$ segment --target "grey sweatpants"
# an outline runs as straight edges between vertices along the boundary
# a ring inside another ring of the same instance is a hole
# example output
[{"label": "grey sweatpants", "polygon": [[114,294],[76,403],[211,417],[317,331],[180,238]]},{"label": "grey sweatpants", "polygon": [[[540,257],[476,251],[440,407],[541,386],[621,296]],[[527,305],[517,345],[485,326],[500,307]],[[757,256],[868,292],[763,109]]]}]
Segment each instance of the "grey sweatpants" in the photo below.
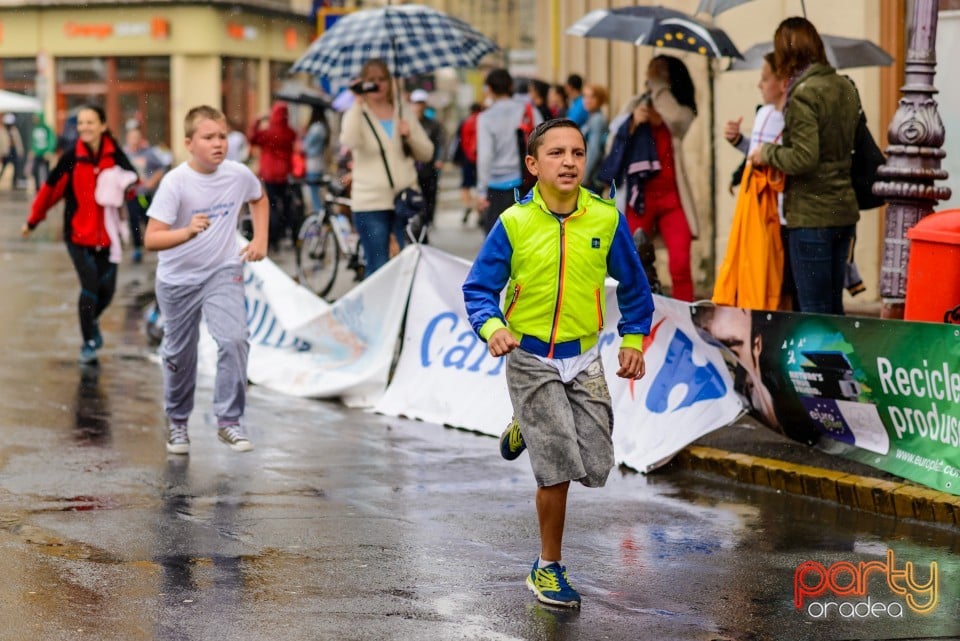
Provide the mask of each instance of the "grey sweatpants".
[{"label": "grey sweatpants", "polygon": [[600,356],[569,383],[563,383],[557,369],[521,349],[516,349],[507,355],[506,377],[515,417],[518,421],[538,487],[547,487],[570,481],[578,481],[588,487],[603,487],[615,461],[612,439],[613,419],[611,400]]},{"label": "grey sweatpants", "polygon": [[164,368],[164,410],[171,422],[186,423],[194,407],[194,393],[196,385],[198,345],[201,318],[205,318],[208,329],[218,346],[217,369],[214,392],[214,412],[219,422],[237,422],[244,412],[248,353],[249,349],[244,297],[242,266],[232,266],[212,273],[206,281],[198,285],[186,286],[168,284],[158,280],[156,284],[157,301],[164,320],[164,334],[160,350]]}]

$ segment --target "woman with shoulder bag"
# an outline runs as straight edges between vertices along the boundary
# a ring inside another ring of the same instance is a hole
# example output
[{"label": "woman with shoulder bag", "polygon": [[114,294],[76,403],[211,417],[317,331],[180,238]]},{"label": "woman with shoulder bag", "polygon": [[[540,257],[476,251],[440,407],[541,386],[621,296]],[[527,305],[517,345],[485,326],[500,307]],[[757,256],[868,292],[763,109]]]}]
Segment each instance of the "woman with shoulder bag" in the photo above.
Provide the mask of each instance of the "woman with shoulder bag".
[{"label": "woman with shoulder bag", "polygon": [[814,26],[806,18],[792,17],[783,21],[775,32],[774,49],[778,74],[788,82],[782,144],[765,143],[752,151],[749,158],[754,165],[770,165],[788,176],[783,198],[783,207],[787,230],[788,254],[794,277],[799,311],[842,315],[845,267],[859,216],[859,210],[851,178],[851,159],[860,112],[859,98],[853,85],[828,64],[822,40]]},{"label": "woman with shoulder bag", "polygon": [[404,245],[406,220],[397,215],[395,201],[400,193],[418,189],[415,161],[432,160],[433,144],[416,118],[404,119],[394,97],[391,76],[385,62],[372,58],[363,65],[359,79],[351,88],[355,96],[354,102],[344,115],[339,142],[351,151],[353,162],[351,199],[353,204],[354,221],[364,251],[366,262],[365,278],[387,263],[389,256],[389,239],[392,231],[401,249]]}]

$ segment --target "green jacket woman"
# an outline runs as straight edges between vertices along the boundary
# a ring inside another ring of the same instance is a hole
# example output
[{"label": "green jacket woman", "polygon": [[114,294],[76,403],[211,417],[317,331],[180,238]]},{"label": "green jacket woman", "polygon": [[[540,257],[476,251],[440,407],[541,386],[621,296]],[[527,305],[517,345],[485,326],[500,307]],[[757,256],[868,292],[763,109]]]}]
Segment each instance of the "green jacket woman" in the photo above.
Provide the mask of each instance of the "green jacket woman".
[{"label": "green jacket woman", "polygon": [[789,177],[784,194],[784,210],[788,227],[835,227],[855,224],[859,218],[859,211],[850,176],[851,157],[860,108],[857,91],[848,79],[839,75],[829,65],[817,63],[807,68],[795,81],[789,90],[782,144],[764,144],[761,149],[762,163],[780,170]]},{"label": "green jacket woman", "polygon": [[842,315],[845,266],[852,247],[859,212],[850,174],[855,133],[859,118],[860,104],[858,93],[850,80],[841,76],[828,64],[822,40],[813,25],[806,18],[791,17],[780,24],[773,38],[777,73],[789,82],[782,144],[766,143],[749,154],[754,165],[766,164],[784,172],[787,176],[783,205],[786,222],[785,247],[796,295],[796,306],[799,311]]}]

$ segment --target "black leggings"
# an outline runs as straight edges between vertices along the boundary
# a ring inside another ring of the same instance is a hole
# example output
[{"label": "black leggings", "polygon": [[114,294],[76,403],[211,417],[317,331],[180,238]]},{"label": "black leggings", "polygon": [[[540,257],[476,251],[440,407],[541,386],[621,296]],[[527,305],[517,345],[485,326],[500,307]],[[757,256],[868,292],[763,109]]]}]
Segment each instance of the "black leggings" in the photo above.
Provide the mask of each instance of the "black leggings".
[{"label": "black leggings", "polygon": [[67,242],[67,248],[80,281],[81,289],[78,304],[78,309],[81,333],[85,343],[94,338],[98,318],[110,303],[115,293],[117,273],[117,265],[109,262],[109,248],[97,249]]},{"label": "black leggings", "polygon": [[288,234],[293,244],[295,244],[302,219],[298,206],[297,198],[293,192],[293,186],[288,183],[265,183],[266,191],[268,197],[270,212],[269,235],[269,245],[272,250],[279,249],[281,239]]}]

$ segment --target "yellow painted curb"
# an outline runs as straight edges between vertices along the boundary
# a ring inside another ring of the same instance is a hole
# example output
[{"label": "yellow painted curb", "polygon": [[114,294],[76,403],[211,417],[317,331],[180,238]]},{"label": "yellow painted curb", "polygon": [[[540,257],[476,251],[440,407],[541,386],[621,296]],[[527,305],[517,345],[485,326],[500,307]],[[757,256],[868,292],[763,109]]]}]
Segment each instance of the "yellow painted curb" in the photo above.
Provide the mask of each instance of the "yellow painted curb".
[{"label": "yellow painted curb", "polygon": [[911,518],[960,527],[960,497],[912,484],[908,481],[891,481],[838,472],[831,470],[701,446],[689,446],[676,455],[674,461],[685,468],[713,473],[744,483],[767,486],[785,492],[833,501],[854,508],[897,518]]}]

